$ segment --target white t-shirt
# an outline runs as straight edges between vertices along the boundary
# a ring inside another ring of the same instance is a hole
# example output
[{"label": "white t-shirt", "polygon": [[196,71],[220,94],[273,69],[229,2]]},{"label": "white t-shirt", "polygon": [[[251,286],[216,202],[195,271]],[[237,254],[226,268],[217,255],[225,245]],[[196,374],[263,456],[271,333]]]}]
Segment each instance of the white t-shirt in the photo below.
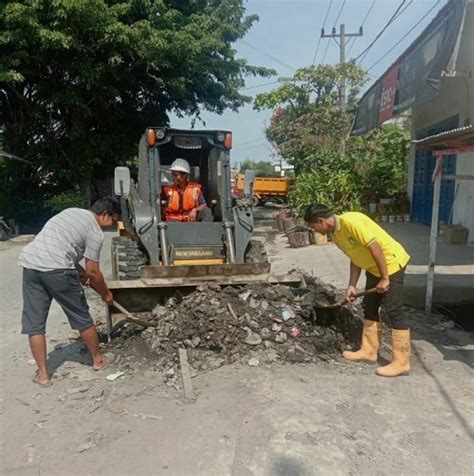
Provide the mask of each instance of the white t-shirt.
[{"label": "white t-shirt", "polygon": [[77,208],[69,208],[52,217],[44,226],[32,242],[25,246],[20,255],[18,262],[22,267],[42,271],[49,271],[59,269],[74,269],[76,264],[84,257],[99,262],[104,235],[93,213],[88,210]]}]

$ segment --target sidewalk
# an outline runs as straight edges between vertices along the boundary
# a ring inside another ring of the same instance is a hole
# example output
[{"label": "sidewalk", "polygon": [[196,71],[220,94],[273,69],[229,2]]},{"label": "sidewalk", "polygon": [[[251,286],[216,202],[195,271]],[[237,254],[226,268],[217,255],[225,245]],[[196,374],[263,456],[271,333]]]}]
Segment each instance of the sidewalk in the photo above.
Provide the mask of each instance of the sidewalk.
[{"label": "sidewalk", "polygon": [[[333,244],[294,249],[290,248],[285,235],[279,234],[274,241],[267,244],[273,272],[277,274],[287,272],[292,268],[298,268],[315,275],[327,282],[340,287],[346,287],[349,273],[349,259]],[[438,242],[435,272],[434,301],[440,303],[456,303],[474,299],[474,243],[466,245],[445,244],[441,237]],[[422,225],[414,223],[397,223],[395,224],[386,224],[385,228],[392,236],[403,244],[411,256],[405,279],[405,303],[415,306],[424,306],[426,287],[426,278],[428,266],[430,229]]]}]

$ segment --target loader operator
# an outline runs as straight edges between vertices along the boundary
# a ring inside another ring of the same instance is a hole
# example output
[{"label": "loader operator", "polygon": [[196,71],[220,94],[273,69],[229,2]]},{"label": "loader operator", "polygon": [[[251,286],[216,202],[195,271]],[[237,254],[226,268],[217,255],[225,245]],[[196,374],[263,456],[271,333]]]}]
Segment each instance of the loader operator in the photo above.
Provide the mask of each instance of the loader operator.
[{"label": "loader operator", "polygon": [[[33,382],[42,386],[49,386],[51,382],[47,367],[47,357],[45,333],[48,314],[53,298],[60,305],[67,317],[72,328],[78,331],[92,356],[94,370],[102,370],[107,363],[107,358],[102,354],[95,325],[90,313],[81,284],[90,285],[99,293],[104,301],[109,304],[113,301],[113,296],[106,284],[99,265],[100,252],[104,238],[103,230],[115,226],[120,214],[120,205],[108,196],[94,202],[90,210],[69,207],[50,219],[36,236],[32,242],[25,246],[18,260],[19,265],[23,267],[23,296],[22,333],[28,335],[31,351],[38,368],[33,377]],[[78,264],[85,257],[85,270]]]},{"label": "loader operator", "polygon": [[353,301],[362,268],[366,271],[366,289],[376,288],[377,293],[366,295],[363,302],[364,314],[362,344],[358,351],[344,351],[343,356],[346,360],[376,362],[382,337],[383,325],[379,317],[380,304],[384,306],[392,336],[393,357],[391,363],[376,370],[377,375],[392,377],[409,374],[410,368],[410,329],[402,310],[404,272],[410,257],[401,244],[396,241],[383,229],[363,213],[353,212],[336,215],[325,205],[313,204],[308,207],[305,214],[305,220],[313,230],[324,235],[331,233],[334,242],[350,259],[350,277],[346,295],[347,301]]},{"label": "loader operator", "polygon": [[212,210],[208,208],[202,192],[200,184],[189,181],[190,167],[189,163],[181,158],[177,158],[172,164],[170,169],[172,175],[173,185],[162,186],[162,199],[164,203],[164,215],[165,221],[196,222],[213,222]]}]

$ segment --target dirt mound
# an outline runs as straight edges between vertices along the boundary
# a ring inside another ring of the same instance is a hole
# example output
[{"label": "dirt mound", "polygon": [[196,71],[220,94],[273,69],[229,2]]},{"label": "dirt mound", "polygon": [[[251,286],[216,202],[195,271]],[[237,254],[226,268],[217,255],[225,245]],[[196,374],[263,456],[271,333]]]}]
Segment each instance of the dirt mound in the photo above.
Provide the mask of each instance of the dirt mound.
[{"label": "dirt mound", "polygon": [[166,369],[178,364],[178,348],[187,348],[189,364],[196,370],[206,370],[216,368],[228,363],[242,361],[255,365],[279,361],[298,362],[313,362],[317,360],[329,360],[337,356],[346,345],[358,341],[361,330],[361,323],[349,309],[315,310],[315,303],[333,303],[342,297],[331,288],[310,277],[304,290],[287,286],[263,284],[221,288],[217,285],[203,285],[184,297],[179,292],[163,306],[157,306],[152,313],[152,321],[156,327],[151,327],[140,333],[150,350],[156,354],[159,366]]}]

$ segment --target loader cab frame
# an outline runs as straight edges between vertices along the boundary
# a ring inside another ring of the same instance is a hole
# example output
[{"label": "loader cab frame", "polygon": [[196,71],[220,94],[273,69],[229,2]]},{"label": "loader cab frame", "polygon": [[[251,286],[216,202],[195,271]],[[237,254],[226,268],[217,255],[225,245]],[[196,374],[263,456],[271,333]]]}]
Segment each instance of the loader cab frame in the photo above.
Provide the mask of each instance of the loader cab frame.
[{"label": "loader cab frame", "polygon": [[[203,264],[210,265],[221,264],[244,263],[246,253],[254,227],[251,209],[244,203],[237,204],[231,193],[230,152],[232,145],[232,133],[224,130],[187,130],[156,127],[147,129],[139,144],[139,156],[138,175],[136,183],[130,179],[130,187],[126,183],[120,182],[120,175],[127,182],[127,174],[123,171],[116,175],[116,193],[121,196],[122,214],[126,231],[135,238],[146,252],[147,257],[146,264],[142,269],[148,267]],[[190,181],[200,182],[207,204],[213,212],[214,222],[165,222],[161,198],[162,186],[169,184],[170,178],[169,168],[176,158],[186,159],[191,167]],[[128,195],[122,192],[129,189]]]},{"label": "loader cab frame", "polygon": [[[169,167],[176,158],[182,158],[188,161],[191,168],[190,181],[200,183],[204,197],[208,206],[212,211],[215,221],[224,221],[231,218],[232,199],[230,191],[230,152],[232,136],[230,131],[195,131],[161,128],[153,129],[149,128],[146,137],[147,164],[140,162],[139,167],[149,167],[150,178],[155,176],[156,190],[150,190],[152,196],[160,196],[162,187],[170,183]],[[159,199],[157,205],[156,215],[160,220],[163,214]]]}]

